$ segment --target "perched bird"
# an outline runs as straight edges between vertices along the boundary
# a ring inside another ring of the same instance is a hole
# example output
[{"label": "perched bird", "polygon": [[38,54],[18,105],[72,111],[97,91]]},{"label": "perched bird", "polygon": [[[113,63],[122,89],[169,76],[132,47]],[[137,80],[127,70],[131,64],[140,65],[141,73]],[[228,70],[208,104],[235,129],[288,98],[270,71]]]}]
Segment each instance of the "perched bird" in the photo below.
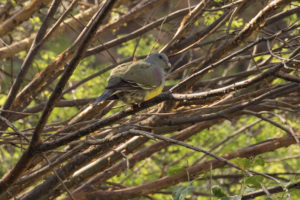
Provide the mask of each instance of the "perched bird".
[{"label": "perched bird", "polygon": [[169,62],[168,57],[163,53],[155,53],[149,55],[144,61],[140,61],[125,63],[120,65],[113,69],[108,79],[108,83],[106,88],[102,95],[94,102],[94,105],[102,101],[106,100],[119,99],[123,101],[124,103],[132,105],[133,104],[138,104],[142,102],[150,99],[160,94],[164,86],[165,80],[164,73],[164,69],[171,66]]}]

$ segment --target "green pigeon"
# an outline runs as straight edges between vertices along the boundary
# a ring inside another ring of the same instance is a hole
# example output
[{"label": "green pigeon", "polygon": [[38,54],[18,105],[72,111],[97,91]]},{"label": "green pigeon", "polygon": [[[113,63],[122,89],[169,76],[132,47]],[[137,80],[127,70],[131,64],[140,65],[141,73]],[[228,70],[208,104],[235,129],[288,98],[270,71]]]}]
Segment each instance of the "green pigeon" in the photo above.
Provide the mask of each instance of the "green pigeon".
[{"label": "green pigeon", "polygon": [[160,94],[162,91],[165,83],[164,70],[165,69],[171,66],[169,62],[168,57],[163,53],[155,53],[149,55],[146,59],[142,61],[130,62],[122,64],[113,69],[108,79],[107,87],[103,93],[94,103],[94,105],[100,102],[105,100],[120,99],[125,103],[130,105],[137,104],[150,99]]}]

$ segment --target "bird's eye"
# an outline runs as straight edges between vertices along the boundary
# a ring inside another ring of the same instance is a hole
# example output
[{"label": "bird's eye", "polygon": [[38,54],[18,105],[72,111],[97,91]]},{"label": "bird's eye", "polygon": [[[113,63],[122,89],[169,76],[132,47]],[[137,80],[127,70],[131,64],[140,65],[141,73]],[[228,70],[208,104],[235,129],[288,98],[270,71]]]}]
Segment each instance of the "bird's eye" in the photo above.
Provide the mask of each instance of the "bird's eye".
[{"label": "bird's eye", "polygon": [[159,59],[163,59],[162,55],[159,55]]}]

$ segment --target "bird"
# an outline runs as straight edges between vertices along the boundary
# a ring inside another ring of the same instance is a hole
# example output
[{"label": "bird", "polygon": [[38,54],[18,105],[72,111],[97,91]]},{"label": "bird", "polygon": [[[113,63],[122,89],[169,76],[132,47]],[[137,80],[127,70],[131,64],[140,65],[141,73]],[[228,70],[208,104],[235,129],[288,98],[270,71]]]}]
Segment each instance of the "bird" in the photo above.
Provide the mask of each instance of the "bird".
[{"label": "bird", "polygon": [[165,81],[164,70],[171,67],[169,60],[166,54],[162,53],[154,53],[149,55],[146,59],[134,62],[130,62],[122,64],[118,66],[112,70],[107,82],[107,86],[101,96],[97,98],[93,105],[95,105],[102,101],[109,100],[118,99],[129,105],[139,104],[143,102],[153,98],[161,93],[163,89]]}]

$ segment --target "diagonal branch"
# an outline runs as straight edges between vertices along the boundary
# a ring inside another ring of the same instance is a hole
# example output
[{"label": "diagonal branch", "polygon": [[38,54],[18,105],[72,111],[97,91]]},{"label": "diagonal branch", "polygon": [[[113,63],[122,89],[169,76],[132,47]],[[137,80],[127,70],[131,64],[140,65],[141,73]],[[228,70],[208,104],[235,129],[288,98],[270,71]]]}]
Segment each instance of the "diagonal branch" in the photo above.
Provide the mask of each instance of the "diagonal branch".
[{"label": "diagonal branch", "polygon": [[61,78],[52,94],[49,99],[41,117],[34,131],[32,139],[29,147],[24,153],[19,160],[16,165],[5,177],[1,179],[0,184],[0,193],[4,192],[20,175],[24,172],[31,161],[33,156],[37,153],[36,150],[37,145],[41,142],[40,139],[42,130],[53,108],[55,103],[60,96],[65,85],[69,79],[75,69],[88,45],[92,35],[95,33],[98,27],[112,7],[116,0],[108,0],[103,3],[103,5],[90,21],[86,28],[84,30],[79,36],[77,40],[81,42],[78,49],[76,52],[74,58],[70,62]]},{"label": "diagonal branch", "polygon": [[177,30],[173,37],[160,51],[161,52],[165,51],[177,40],[185,33],[204,11],[204,9],[209,2],[209,0],[202,0],[199,4],[182,19],[180,27]]},{"label": "diagonal branch", "polygon": [[38,11],[41,7],[43,7],[51,2],[51,0],[34,0],[30,2],[30,4],[23,9],[16,13],[16,14],[9,18],[1,24],[0,25],[0,37],[2,37],[11,31],[21,23],[28,19],[32,16],[34,12]]},{"label": "diagonal branch", "polygon": [[[234,38],[226,44],[214,52],[210,54],[210,56],[203,62],[202,62],[198,68],[198,71],[206,69],[205,67],[219,59],[226,56],[227,55],[236,48],[248,38],[256,31],[264,26],[265,21],[267,17],[271,15],[274,11],[280,7],[280,6],[285,5],[291,2],[291,0],[275,0],[271,2],[264,8],[247,24],[244,27],[235,38]],[[173,89],[174,92],[178,92],[187,90],[188,89],[198,81],[202,77],[203,73],[199,73],[201,74],[194,75],[180,83],[174,88]],[[208,72],[209,68],[204,72]]]},{"label": "diagonal branch", "polygon": [[[122,199],[128,199],[140,196],[141,195],[149,194],[171,186],[183,181],[189,181],[199,176],[199,174],[203,173],[210,170],[219,168],[224,167],[226,163],[216,159],[214,159],[190,167],[185,171],[178,174],[174,176],[169,176],[163,177],[155,181],[138,186],[132,187],[111,191],[100,191],[89,193],[82,192],[81,194],[77,194],[78,196],[85,197],[88,199],[98,200],[103,199],[117,200]],[[246,158],[253,157],[267,152],[271,152],[280,148],[289,146],[296,143],[293,137],[282,137],[268,140],[264,142],[254,145],[245,148],[232,153],[228,153],[222,157],[228,160],[239,157],[241,158],[245,157]],[[64,200],[68,200],[67,196]]]},{"label": "diagonal branch", "polygon": [[[9,110],[22,84],[26,74],[34,59],[34,58],[40,49],[45,40],[42,39],[45,35],[48,27],[50,23],[50,21],[54,15],[61,1],[62,0],[53,0],[53,1],[46,17],[38,32],[32,45],[21,67],[20,71],[17,76],[8,94],[8,96],[3,107],[4,110]],[[7,116],[2,112],[1,114],[4,116]]]}]

